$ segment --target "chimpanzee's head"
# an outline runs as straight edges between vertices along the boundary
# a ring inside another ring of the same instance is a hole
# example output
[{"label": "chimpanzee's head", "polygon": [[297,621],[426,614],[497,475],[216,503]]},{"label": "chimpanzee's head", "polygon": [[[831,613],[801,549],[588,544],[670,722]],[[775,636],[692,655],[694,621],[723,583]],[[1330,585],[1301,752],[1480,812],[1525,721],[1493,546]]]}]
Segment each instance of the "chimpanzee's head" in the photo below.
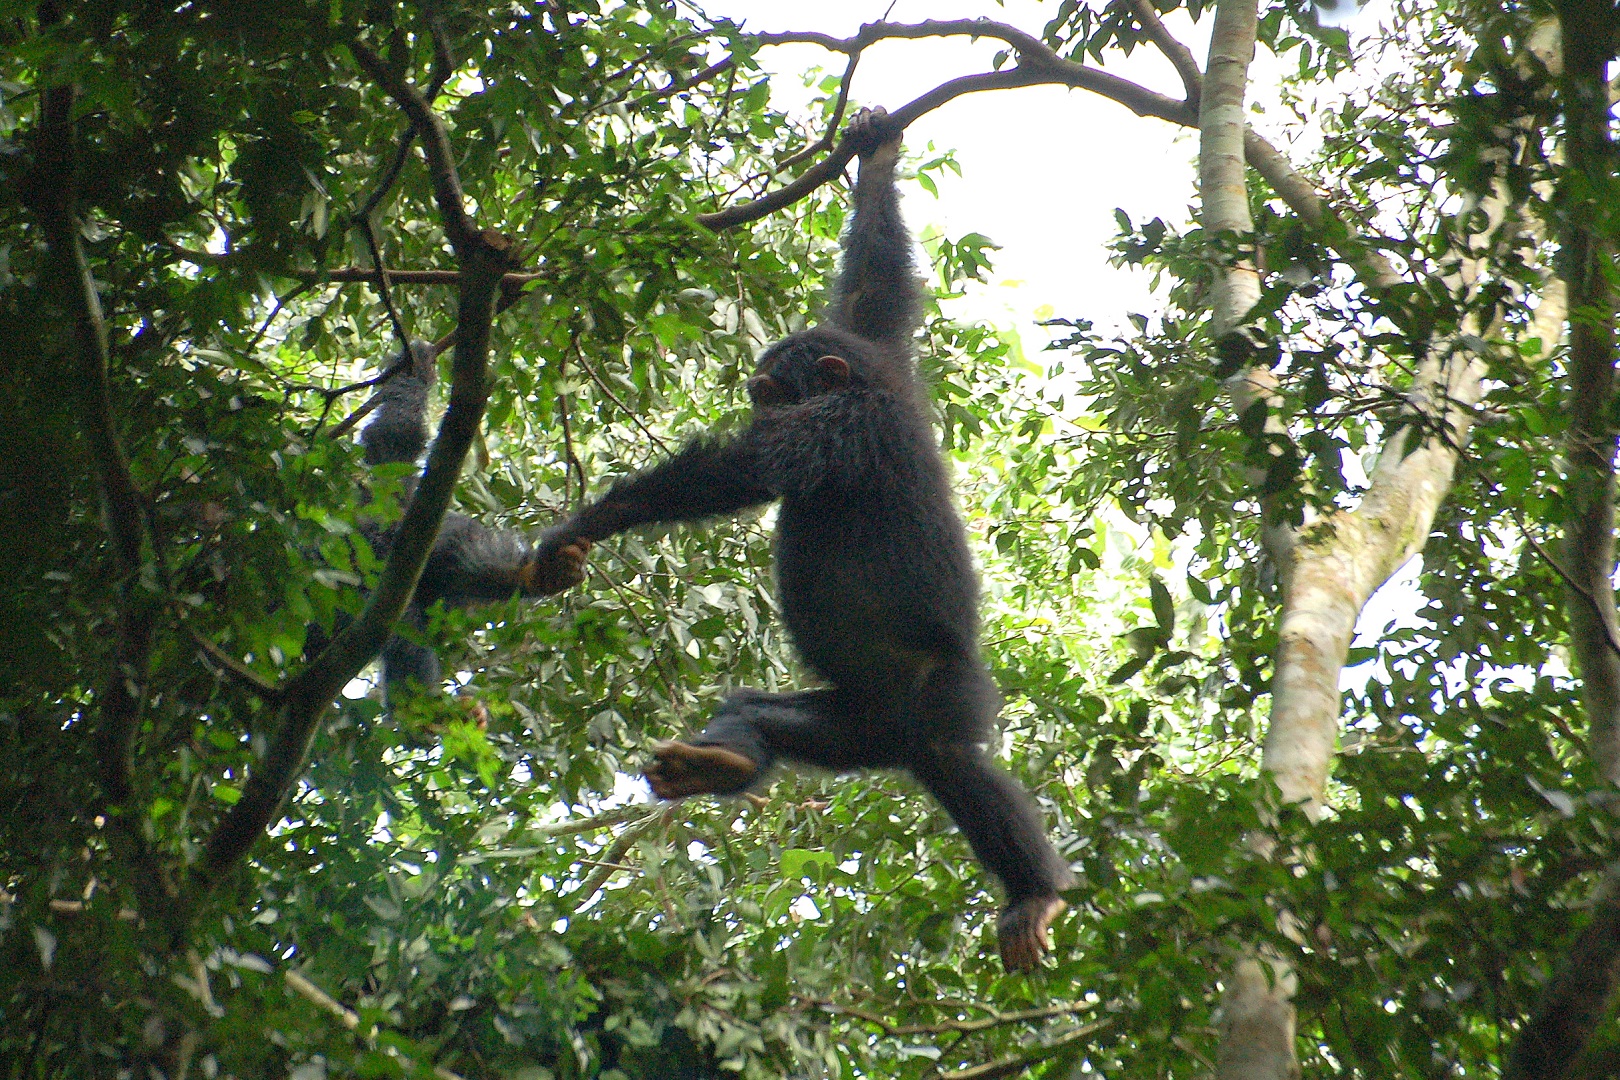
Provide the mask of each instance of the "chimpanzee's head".
[{"label": "chimpanzee's head", "polygon": [[750,398],[756,407],[773,408],[789,407],[829,393],[875,386],[887,386],[886,369],[879,348],[859,337],[833,327],[823,326],[791,335],[769,348],[760,356],[755,375],[746,383]]}]

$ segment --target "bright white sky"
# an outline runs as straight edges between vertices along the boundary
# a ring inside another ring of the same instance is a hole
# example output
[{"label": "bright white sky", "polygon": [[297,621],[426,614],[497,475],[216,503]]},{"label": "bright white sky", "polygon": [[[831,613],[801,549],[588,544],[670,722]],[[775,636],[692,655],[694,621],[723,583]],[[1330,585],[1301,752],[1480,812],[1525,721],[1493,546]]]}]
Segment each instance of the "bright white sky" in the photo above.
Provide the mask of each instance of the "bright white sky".
[{"label": "bright white sky", "polygon": [[[1035,313],[1091,318],[1102,327],[1123,326],[1128,312],[1152,310],[1146,275],[1108,266],[1105,245],[1115,232],[1114,208],[1122,208],[1138,222],[1158,216],[1180,224],[1194,196],[1196,143],[1190,134],[1159,120],[1138,118],[1122,106],[1084,91],[1037,87],[962,96],[920,119],[907,130],[907,146],[915,154],[930,145],[954,151],[965,176],[943,175],[937,200],[913,183],[905,186],[905,212],[914,234],[935,225],[953,239],[971,231],[985,234],[1003,246],[995,255],[995,286],[969,298],[965,315],[1020,328],[1032,353],[1047,341],[1045,332],[1031,326]],[[1000,42],[949,38],[881,43],[867,50],[855,75],[852,98],[860,104],[896,108],[949,78],[988,70]],[[825,0],[803,5],[767,0],[716,0],[704,6],[709,16],[734,18],[753,31],[815,30],[843,37],[884,16],[890,0]],[[1058,5],[1030,0],[1008,0],[1002,9],[984,0],[895,0],[890,21],[989,17],[1038,34]],[[764,48],[759,59],[774,76],[774,99],[779,106],[795,108],[812,96],[799,77],[814,66],[841,73],[845,58],[813,45]],[[1141,50],[1109,71],[1178,97],[1181,86],[1171,66],[1152,50]],[[1202,61],[1205,37],[1182,22],[1189,45]]]}]

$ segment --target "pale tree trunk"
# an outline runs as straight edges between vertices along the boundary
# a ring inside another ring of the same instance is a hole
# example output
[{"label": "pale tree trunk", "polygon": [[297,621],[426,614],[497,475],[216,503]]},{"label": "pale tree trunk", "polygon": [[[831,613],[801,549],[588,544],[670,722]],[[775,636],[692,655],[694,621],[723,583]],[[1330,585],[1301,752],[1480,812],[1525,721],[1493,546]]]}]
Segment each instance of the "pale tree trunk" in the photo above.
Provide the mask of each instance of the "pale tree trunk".
[{"label": "pale tree trunk", "polygon": [[[1234,234],[1247,244],[1253,228],[1247,197],[1244,107],[1248,68],[1253,59],[1257,24],[1257,0],[1222,0],[1217,6],[1200,101],[1200,212],[1205,229],[1212,234]],[[1217,1076],[1251,1080],[1288,1080],[1299,1075],[1294,1050],[1293,971],[1278,957],[1258,952],[1239,957],[1226,980]],[[1218,341],[1244,332],[1246,318],[1260,296],[1260,280],[1251,251],[1243,250],[1217,269],[1212,296],[1213,331]],[[1239,413],[1267,400],[1275,382],[1269,370],[1251,367],[1235,377],[1230,388]],[[1290,547],[1286,533],[1262,523],[1269,553],[1284,566]]]},{"label": "pale tree trunk", "polygon": [[[1281,573],[1282,599],[1270,721],[1263,748],[1262,767],[1274,779],[1284,801],[1300,805],[1312,820],[1319,816],[1338,732],[1340,709],[1339,681],[1360,612],[1374,591],[1424,546],[1436,512],[1452,486],[1459,449],[1467,439],[1484,372],[1482,360],[1453,347],[1435,350],[1421,368],[1413,388],[1414,403],[1444,434],[1423,435],[1411,424],[1392,426],[1359,506],[1314,520],[1296,531],[1274,521],[1263,522],[1262,540]],[[1247,67],[1254,50],[1255,0],[1224,0],[1217,10],[1202,98],[1200,173],[1203,222],[1210,231],[1251,232],[1244,173],[1243,101]],[[1295,1049],[1294,971],[1281,956],[1258,950],[1239,957],[1225,981],[1217,1075],[1222,1080],[1293,1080],[1301,1074]],[[1252,261],[1224,265],[1214,291],[1216,334],[1239,333],[1260,289]],[[1240,411],[1268,398],[1275,383],[1270,371],[1251,369],[1234,380],[1233,395]],[[1562,323],[1563,306],[1549,294],[1541,312],[1554,326]],[[1499,225],[1507,204],[1499,199],[1490,217]],[[1479,263],[1471,259],[1462,277],[1471,278]],[[1270,175],[1264,156],[1254,162]],[[1481,337],[1492,328],[1470,326]]]}]

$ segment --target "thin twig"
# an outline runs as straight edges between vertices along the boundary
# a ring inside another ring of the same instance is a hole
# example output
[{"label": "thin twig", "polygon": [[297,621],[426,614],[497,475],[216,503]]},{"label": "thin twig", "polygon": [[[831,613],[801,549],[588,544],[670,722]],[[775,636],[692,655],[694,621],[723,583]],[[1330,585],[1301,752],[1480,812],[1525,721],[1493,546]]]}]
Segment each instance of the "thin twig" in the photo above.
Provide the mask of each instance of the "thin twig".
[{"label": "thin twig", "polygon": [[262,340],[275,319],[289,302],[315,287],[319,283],[315,281],[309,281],[300,285],[285,296],[277,298],[275,305],[245,349],[245,353],[250,356]]},{"label": "thin twig", "polygon": [[623,107],[627,110],[637,109],[657,101],[663,100],[690,89],[731,69],[735,63],[734,58],[728,57],[692,75],[680,80],[673,79],[669,85],[661,89],[625,102]]},{"label": "thin twig", "polygon": [[[570,474],[577,474],[579,485],[579,497],[582,502],[586,492],[586,481],[583,466],[578,457],[574,446],[566,388],[559,385],[557,389],[557,400],[564,445],[565,477],[564,506],[572,505]],[[558,380],[560,384],[565,371],[567,357],[565,353],[558,366]],[[578,347],[576,335],[574,347],[577,353]]]},{"label": "thin twig", "polygon": [[1132,7],[1142,28],[1158,49],[1174,66],[1183,84],[1188,104],[1196,108],[1200,100],[1202,87],[1202,73],[1191,51],[1170,33],[1161,20],[1151,0],[1132,0]]},{"label": "thin twig", "polygon": [[455,168],[453,154],[446,131],[423,96],[387,65],[371,47],[356,37],[346,43],[358,65],[393,98],[410,119],[417,132],[428,160],[430,177],[443,226],[453,248],[461,258],[478,247],[480,236],[466,210],[460,179]]},{"label": "thin twig", "polygon": [[[284,980],[290,988],[337,1019],[345,1028],[363,1038],[368,1048],[375,1047],[378,1028],[373,1024],[364,1033],[360,1030],[363,1022],[358,1014],[330,996],[298,972],[289,969],[284,972]],[[383,1048],[385,1055],[393,1058],[410,1071],[418,1067],[416,1062],[393,1046],[387,1046]],[[445,1067],[434,1065],[432,1069],[435,1076],[442,1080],[463,1080],[459,1075]]]},{"label": "thin twig", "polygon": [[193,641],[207,656],[254,694],[272,704],[279,703],[283,692],[280,687],[265,680],[256,672],[195,629],[189,626],[185,628]]},{"label": "thin twig", "polygon": [[1521,534],[1534,553],[1546,563],[1571,591],[1587,604],[1596,616],[1608,647],[1616,656],[1620,656],[1620,642],[1615,635],[1596,596],[1583,584],[1575,579],[1561,564],[1532,534],[1517,508],[1508,506],[1508,512],[1520,529]]},{"label": "thin twig", "polygon": [[363,213],[356,213],[354,223],[363,235],[375,269],[377,287],[396,338],[400,344],[403,357],[409,357],[410,336],[394,303],[390,287],[390,276],[387,270],[368,215]]},{"label": "thin twig", "polygon": [[641,868],[624,865],[619,862],[645,833],[658,823],[660,815],[651,815],[646,819],[628,828],[603,852],[598,860],[577,860],[597,868],[582,883],[577,893],[576,914],[588,904],[615,873],[622,871],[635,872]]},{"label": "thin twig", "polygon": [[602,392],[623,412],[648,439],[662,450],[668,451],[669,446],[646,426],[635,412],[629,409],[599,375],[586,359],[580,346],[578,337],[576,334],[572,340],[576,359],[587,374]]},{"label": "thin twig", "polygon": [[1111,1025],[1112,1020],[1104,1019],[1078,1028],[1053,1042],[1022,1053],[1008,1056],[986,1064],[962,1070],[938,1073],[938,1080],[998,1080],[1020,1074],[1033,1065],[1062,1053],[1099,1031]]},{"label": "thin twig", "polygon": [[[425,285],[456,285],[460,278],[460,270],[404,270],[390,267],[386,271],[390,283],[396,285],[416,284]],[[327,283],[377,282],[379,276],[377,270],[363,267],[346,267],[310,274],[304,289],[316,284]],[[514,272],[503,275],[501,283],[503,290],[524,285],[547,276],[544,272]]]},{"label": "thin twig", "polygon": [[894,1037],[923,1034],[972,1033],[1007,1024],[1018,1023],[1092,1011],[1098,1007],[1096,1003],[1071,1003],[1005,1013],[989,1006],[977,1006],[989,1014],[984,1018],[972,1020],[949,1020],[926,1024],[897,1024],[877,1014],[824,999],[808,999],[810,1003],[823,1011],[836,1015],[848,1016],[878,1027],[887,1035]]},{"label": "thin twig", "polygon": [[598,813],[588,818],[568,820],[530,828],[527,832],[545,837],[558,837],[596,831],[655,815],[659,809],[656,805],[642,804],[632,804]]},{"label": "thin twig", "polygon": [[[329,399],[356,390],[378,385],[402,371],[410,369],[413,365],[402,358],[374,377],[333,390],[321,390],[317,392],[329,395]],[[333,427],[328,437],[335,440],[345,434],[381,404],[381,397],[374,395],[343,420]],[[436,359],[454,343],[454,331],[434,342],[432,346],[433,355]],[[318,424],[314,433],[320,432]]]},{"label": "thin twig", "polygon": [[842,124],[852,83],[852,79],[861,57],[859,52],[850,56],[842,79],[833,114],[822,137],[811,145],[794,154],[776,166],[779,171],[788,169],[832,147]]}]

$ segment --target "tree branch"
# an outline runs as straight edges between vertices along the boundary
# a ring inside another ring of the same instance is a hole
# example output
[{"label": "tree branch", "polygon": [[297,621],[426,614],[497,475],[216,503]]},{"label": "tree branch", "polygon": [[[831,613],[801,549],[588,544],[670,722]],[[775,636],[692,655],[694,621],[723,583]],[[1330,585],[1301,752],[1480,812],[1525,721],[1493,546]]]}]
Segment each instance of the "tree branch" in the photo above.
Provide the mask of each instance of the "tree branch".
[{"label": "tree branch", "polygon": [[462,189],[447,134],[425,98],[386,65],[378,54],[358,38],[351,38],[347,43],[356,62],[396,103],[406,114],[421,139],[439,212],[449,240],[459,259],[466,260],[477,243],[478,232],[466,213]]},{"label": "tree branch", "polygon": [[859,53],[850,56],[842,77],[832,117],[822,138],[813,144],[792,155],[777,165],[778,170],[788,169],[831,148],[842,125],[854,74],[860,59]]},{"label": "tree branch", "polygon": [[1159,50],[1174,66],[1183,84],[1188,104],[1196,107],[1202,92],[1202,73],[1191,51],[1171,34],[1160,19],[1151,0],[1131,0],[1133,10],[1141,27]]},{"label": "tree branch", "polygon": [[994,1008],[985,1006],[986,1017],[973,1020],[949,1020],[926,1024],[897,1024],[877,1014],[823,999],[810,999],[811,1004],[830,1014],[850,1017],[875,1026],[891,1037],[899,1037],[924,1034],[973,1033],[999,1026],[1093,1011],[1097,1008],[1096,1003],[1070,1003],[1004,1013]]},{"label": "tree branch", "polygon": [[[889,114],[889,122],[896,131],[902,130],[923,115],[966,93],[1039,85],[1064,85],[1091,90],[1127,106],[1140,115],[1149,115],[1184,123],[1185,104],[1095,69],[1060,61],[1061,67],[1019,65],[1009,70],[965,76],[948,81]],[[788,184],[752,202],[697,216],[698,223],[717,232],[761,218],[775,211],[787,207],[838,176],[856,153],[856,146],[847,137],[839,141],[832,154]]]},{"label": "tree branch", "polygon": [[76,95],[72,86],[55,86],[43,91],[40,136],[35,145],[41,174],[39,214],[49,253],[50,290],[61,298],[72,322],[71,351],[74,375],[65,391],[78,398],[77,412],[117,570],[118,612],[111,670],[97,695],[99,718],[96,733],[102,787],[111,834],[130,869],[130,881],[144,914],[174,930],[168,878],[136,819],[134,771],[135,743],[147,697],[147,683],[161,598],[155,546],[141,496],[134,483],[112,413],[107,332],[93,276],[81,240],[82,230],[76,211],[78,168],[73,110]]},{"label": "tree branch", "polygon": [[692,88],[729,70],[734,66],[735,60],[729,56],[707,67],[684,78],[678,79],[672,78],[670,83],[664,87],[625,102],[624,109],[634,109],[665,99]]},{"label": "tree branch", "polygon": [[[930,20],[915,24],[874,23],[863,26],[855,36],[842,39],[812,31],[756,34],[761,45],[808,43],[853,56],[876,41],[944,36],[986,37],[1004,41],[1018,51],[1021,60],[1012,70],[1023,77],[1001,84],[974,84],[979,75],[950,81],[890,116],[900,130],[921,115],[962,94],[982,90],[1054,84],[1088,90],[1124,105],[1138,115],[1155,117],[1182,126],[1197,126],[1203,79],[1187,47],[1174,39],[1151,12],[1150,0],[1133,0],[1144,29],[1176,68],[1189,93],[1180,101],[1107,73],[1060,57],[1040,40],[1012,26],[987,20]],[[1244,131],[1244,156],[1274,191],[1308,226],[1320,231],[1336,219],[1331,207],[1308,179],[1301,175],[1273,145],[1252,130]],[[698,217],[699,223],[715,231],[750,222],[789,205],[838,176],[854,153],[841,144],[833,156],[786,187],[755,201]],[[1334,247],[1367,286],[1386,287],[1400,281],[1393,267],[1381,253],[1367,249],[1364,242],[1333,240]]]},{"label": "tree branch", "polygon": [[[1602,0],[1564,0],[1556,5],[1561,38],[1560,100],[1566,117],[1563,145],[1568,168],[1561,173],[1553,199],[1562,204],[1559,267],[1567,288],[1569,374],[1564,572],[1571,640],[1581,681],[1581,696],[1598,765],[1611,784],[1620,776],[1620,659],[1612,649],[1617,624],[1613,583],[1615,554],[1616,424],[1613,415],[1616,297],[1610,279],[1615,252],[1604,223],[1617,152],[1610,133],[1610,101],[1605,73],[1616,51],[1612,5]],[[1591,918],[1544,992],[1535,1013],[1520,1031],[1504,1073],[1505,1080],[1554,1080],[1567,1075],[1607,1015],[1620,982],[1620,871],[1611,867],[1596,897]]]},{"label": "tree branch", "polygon": [[477,433],[487,398],[485,372],[490,330],[500,276],[509,266],[500,247],[471,247],[471,263],[463,272],[450,401],[429,454],[427,466],[395,534],[378,582],[357,619],[337,634],[312,663],[285,685],[280,724],[263,760],[249,778],[242,795],[209,840],[200,868],[205,889],[232,867],[273,820],[303,768],[320,721],[334,696],[380,651],[409,600],[434,543],[467,451]]},{"label": "tree branch", "polygon": [[[359,1032],[363,1022],[360,1016],[326,993],[298,972],[289,969],[284,972],[284,980],[290,989],[333,1016],[348,1030],[361,1036],[368,1047],[375,1047],[377,1027],[373,1025],[366,1033]],[[404,1065],[408,1074],[416,1064],[396,1047],[389,1045],[383,1049],[387,1055]],[[442,1066],[433,1066],[432,1071],[439,1080],[462,1080],[458,1074]]]},{"label": "tree branch", "polygon": [[1535,1013],[1520,1030],[1503,1074],[1504,1080],[1553,1080],[1568,1075],[1596,1028],[1608,1014],[1608,1004],[1615,986],[1620,984],[1620,880],[1612,867],[1592,910],[1592,918],[1580,932],[1559,971],[1547,985]]},{"label": "tree branch", "polygon": [[[1575,583],[1568,609],[1572,645],[1581,679],[1582,699],[1600,768],[1611,783],[1620,781],[1620,661],[1606,645],[1618,630],[1614,589],[1617,425],[1614,416],[1616,294],[1611,282],[1616,251],[1605,225],[1618,153],[1610,135],[1610,108],[1605,72],[1615,49],[1612,6],[1603,0],[1565,0],[1557,5],[1562,37],[1562,71],[1559,96],[1565,111],[1565,151],[1569,169],[1559,179],[1557,196],[1568,201],[1561,216],[1559,267],[1566,284],[1570,324],[1567,362],[1569,371],[1565,543],[1563,565]],[[1596,607],[1580,601],[1582,593],[1596,601]]]},{"label": "tree branch", "polygon": [[1051,1058],[1070,1049],[1111,1024],[1111,1020],[1104,1019],[1085,1025],[1070,1032],[1053,1042],[982,1065],[940,1073],[939,1080],[993,1080],[1020,1075],[1033,1065]]},{"label": "tree branch", "polygon": [[252,771],[240,797],[209,838],[194,875],[194,900],[205,894],[240,860],[276,817],[304,767],[321,720],[334,697],[382,648],[413,592],[437,536],[467,452],[477,434],[487,401],[486,368],[491,327],[502,276],[515,268],[511,243],[498,233],[476,229],[461,203],[461,188],[446,135],[419,95],[386,69],[376,54],[357,40],[351,43],[358,61],[384,85],[417,126],[427,150],[442,219],[462,267],[458,279],[460,293],[449,403],[430,451],[426,467],[395,533],[378,581],[361,612],[304,670],[285,684],[277,726],[265,754]]},{"label": "tree branch", "polygon": [[[462,271],[456,270],[403,270],[390,268],[385,271],[390,284],[453,285],[459,283]],[[352,283],[357,282],[376,283],[381,279],[377,269],[363,267],[346,267],[301,276],[311,284],[326,282]],[[512,272],[503,275],[500,283],[503,292],[547,277],[544,272]]]}]

